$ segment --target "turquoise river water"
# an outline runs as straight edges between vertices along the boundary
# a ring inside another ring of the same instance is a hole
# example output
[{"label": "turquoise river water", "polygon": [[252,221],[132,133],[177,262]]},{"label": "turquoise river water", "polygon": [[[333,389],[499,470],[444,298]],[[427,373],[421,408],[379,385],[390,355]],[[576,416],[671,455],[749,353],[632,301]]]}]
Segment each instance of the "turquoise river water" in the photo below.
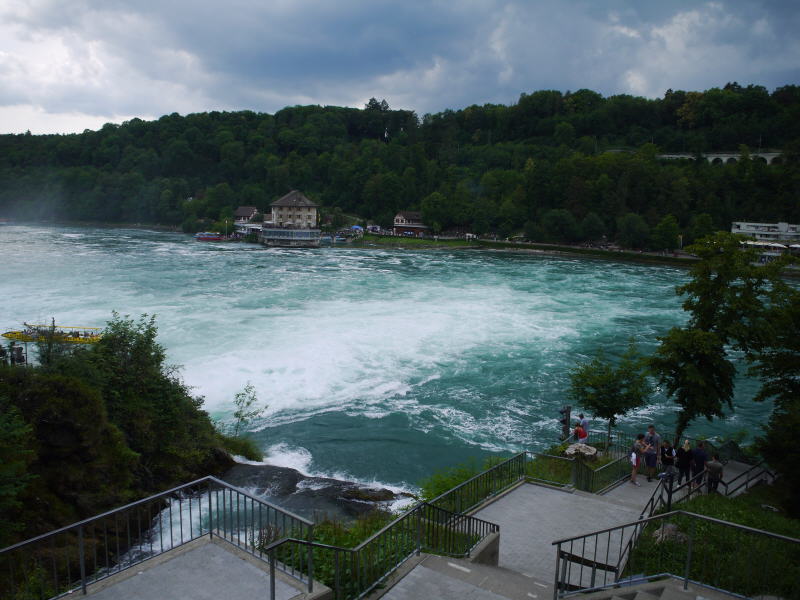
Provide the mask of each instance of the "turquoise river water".
[{"label": "turquoise river water", "polygon": [[[185,234],[128,229],[100,229],[13,225],[0,227],[0,328],[11,329],[26,321],[102,326],[114,310],[126,315],[157,314],[160,341],[214,418],[230,418],[233,395],[250,380],[269,409],[250,429],[270,463],[291,466],[302,471],[411,489],[432,469],[499,452],[544,448],[557,440],[557,408],[565,403],[569,368],[603,348],[610,355],[620,354],[632,337],[646,353],[656,346],[656,337],[686,319],[673,288],[687,278],[679,268],[536,255],[472,250],[428,251],[341,248],[269,249],[250,244],[196,242]],[[699,435],[728,434],[745,429],[755,433],[770,407],[750,402],[756,383],[740,378],[734,412],[721,422],[697,422],[690,431]],[[674,407],[655,389],[648,405],[620,420],[625,429],[639,430],[652,421],[668,429],[674,421]]]}]

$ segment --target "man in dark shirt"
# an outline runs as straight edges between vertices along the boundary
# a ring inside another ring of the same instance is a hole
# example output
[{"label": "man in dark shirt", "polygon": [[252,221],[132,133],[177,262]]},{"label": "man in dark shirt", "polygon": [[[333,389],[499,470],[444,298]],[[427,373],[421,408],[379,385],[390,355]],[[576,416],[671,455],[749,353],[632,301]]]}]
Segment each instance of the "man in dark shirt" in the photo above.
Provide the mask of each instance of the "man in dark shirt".
[{"label": "man in dark shirt", "polygon": [[708,456],[704,448],[704,444],[702,441],[697,443],[696,447],[692,452],[692,464],[693,486],[696,487],[702,485],[704,477],[702,474],[704,473]]},{"label": "man in dark shirt", "polygon": [[656,431],[654,425],[648,425],[648,433],[645,435],[644,442],[649,447],[645,452],[644,456],[647,469],[647,481],[650,482],[655,476],[659,453],[662,444],[661,437]]},{"label": "man in dark shirt", "polygon": [[720,462],[719,455],[715,453],[712,460],[706,464],[708,493],[716,492],[719,484],[723,477],[723,464]]}]

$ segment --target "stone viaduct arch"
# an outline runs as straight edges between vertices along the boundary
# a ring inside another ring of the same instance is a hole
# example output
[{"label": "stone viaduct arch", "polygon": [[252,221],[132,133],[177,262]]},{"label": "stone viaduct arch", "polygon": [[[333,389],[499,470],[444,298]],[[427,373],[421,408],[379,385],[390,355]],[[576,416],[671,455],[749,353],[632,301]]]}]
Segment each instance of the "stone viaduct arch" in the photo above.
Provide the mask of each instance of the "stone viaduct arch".
[{"label": "stone viaduct arch", "polygon": [[[715,153],[706,153],[702,154],[702,158],[712,164],[736,164],[741,158],[740,152],[717,152]],[[755,152],[750,152],[751,159],[758,160],[770,164],[782,164],[782,152],[769,151]],[[666,159],[679,160],[677,159],[691,160],[695,160],[695,155],[690,153],[664,153],[656,156],[661,159]]]}]

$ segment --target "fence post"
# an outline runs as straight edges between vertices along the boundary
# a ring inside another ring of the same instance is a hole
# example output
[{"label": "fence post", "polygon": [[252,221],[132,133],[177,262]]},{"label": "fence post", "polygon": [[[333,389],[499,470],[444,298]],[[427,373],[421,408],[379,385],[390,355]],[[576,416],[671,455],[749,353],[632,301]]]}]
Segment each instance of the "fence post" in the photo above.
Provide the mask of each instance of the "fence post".
[{"label": "fence post", "polygon": [[81,587],[83,595],[87,595],[86,580],[85,560],[84,553],[84,545],[83,526],[79,526],[78,534],[79,550],[79,559],[81,582]]},{"label": "fence post", "polygon": [[688,590],[688,582],[689,578],[692,555],[693,546],[693,542],[695,527],[695,521],[696,520],[692,519],[690,529],[688,544],[687,556],[684,574],[684,590]]},{"label": "fence post", "polygon": [[561,545],[559,542],[557,549],[557,553],[555,573],[555,578],[553,590],[553,600],[557,600],[559,593],[559,567],[561,551]]},{"label": "fence post", "polygon": [[311,543],[314,539],[313,530],[313,525],[309,525],[308,528],[308,575],[309,579],[308,584],[308,592],[313,593],[314,570],[313,559],[313,547]]},{"label": "fence post", "polygon": [[[208,482],[208,493],[209,515],[209,538],[213,540],[213,518],[211,488],[211,482]],[[201,511],[201,504],[199,509]]]},{"label": "fence post", "polygon": [[270,584],[270,600],[275,600],[276,591],[275,576],[275,549],[271,548],[269,554],[269,562]]},{"label": "fence post", "polygon": [[339,600],[340,594],[340,552],[338,549],[334,551],[335,568],[334,579],[334,600]]},{"label": "fence post", "polygon": [[666,507],[667,512],[671,512],[672,498],[673,494],[674,474],[670,473],[667,478],[668,479],[667,500],[667,509]]},{"label": "fence post", "polygon": [[416,547],[416,555],[419,556],[421,552],[422,534],[421,508],[424,504],[419,506],[416,510],[417,514],[417,524]]}]

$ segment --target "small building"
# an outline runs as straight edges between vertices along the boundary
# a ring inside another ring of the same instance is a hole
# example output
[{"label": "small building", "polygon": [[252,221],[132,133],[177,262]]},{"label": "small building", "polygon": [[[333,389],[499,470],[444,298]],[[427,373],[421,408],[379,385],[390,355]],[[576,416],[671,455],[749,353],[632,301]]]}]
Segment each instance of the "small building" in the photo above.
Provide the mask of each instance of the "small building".
[{"label": "small building", "polygon": [[296,190],[293,190],[271,204],[271,221],[273,225],[278,226],[316,228],[318,224],[318,205],[313,202],[300,192]]},{"label": "small building", "polygon": [[395,216],[393,230],[395,235],[420,237],[424,235],[429,228],[423,223],[421,213],[413,211],[401,211]]},{"label": "small building", "polygon": [[297,190],[293,190],[271,204],[270,221],[264,221],[259,238],[260,242],[266,246],[289,247],[318,247],[320,243],[320,230],[318,226],[318,205]]},{"label": "small building", "polygon": [[795,244],[800,243],[800,226],[784,222],[772,223],[732,222],[731,233],[745,235],[761,242],[787,242]]},{"label": "small building", "polygon": [[247,223],[251,221],[258,213],[257,207],[251,206],[239,206],[234,213],[235,223],[239,224],[242,223]]}]

